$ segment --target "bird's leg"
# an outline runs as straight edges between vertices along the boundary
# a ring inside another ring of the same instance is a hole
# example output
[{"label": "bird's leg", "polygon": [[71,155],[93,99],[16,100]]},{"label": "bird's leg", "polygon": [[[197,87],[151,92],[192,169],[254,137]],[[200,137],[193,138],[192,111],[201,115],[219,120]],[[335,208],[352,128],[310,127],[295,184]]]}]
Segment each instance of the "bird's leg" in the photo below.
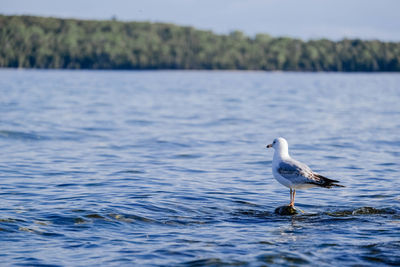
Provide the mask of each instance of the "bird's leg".
[{"label": "bird's leg", "polygon": [[292,207],[294,207],[295,198],[296,192],[294,188],[293,192],[292,203]]},{"label": "bird's leg", "polygon": [[294,207],[295,195],[295,189],[292,190],[290,187],[290,202],[289,206],[292,207]]}]

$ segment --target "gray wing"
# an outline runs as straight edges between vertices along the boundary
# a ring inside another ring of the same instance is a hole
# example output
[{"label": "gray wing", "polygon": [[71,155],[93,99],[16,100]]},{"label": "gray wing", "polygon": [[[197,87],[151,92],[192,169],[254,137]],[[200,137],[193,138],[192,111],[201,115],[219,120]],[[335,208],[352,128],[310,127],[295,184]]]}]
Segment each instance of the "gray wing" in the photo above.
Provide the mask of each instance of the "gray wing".
[{"label": "gray wing", "polygon": [[330,179],[312,171],[308,166],[302,163],[292,159],[284,161],[279,163],[277,171],[284,178],[289,180],[293,183],[303,183],[314,184],[323,187],[329,188],[334,186],[343,187],[343,186],[336,183],[340,181]]},{"label": "gray wing", "polygon": [[306,165],[297,161],[293,160],[289,160],[291,161],[283,161],[279,163],[277,171],[283,177],[293,182],[311,183],[315,183],[314,174],[310,168]]}]

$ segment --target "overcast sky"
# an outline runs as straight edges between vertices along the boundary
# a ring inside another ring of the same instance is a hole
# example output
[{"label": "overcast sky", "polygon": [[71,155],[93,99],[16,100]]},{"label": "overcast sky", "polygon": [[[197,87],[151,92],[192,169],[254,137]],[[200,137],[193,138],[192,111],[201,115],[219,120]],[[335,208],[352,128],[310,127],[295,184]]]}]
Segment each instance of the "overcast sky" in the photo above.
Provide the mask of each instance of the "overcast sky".
[{"label": "overcast sky", "polygon": [[109,19],[115,16],[118,20],[131,21],[141,21],[166,22],[209,30],[219,33],[228,33],[234,30],[240,30],[251,37],[258,33],[266,33],[276,36],[287,36],[308,39],[326,38],[336,40],[345,38],[378,39],[389,41],[400,41],[400,0],[241,0],[112,0],[108,1],[100,0],[70,0],[66,1],[46,0],[0,0],[0,14],[24,14],[73,18],[96,19]]}]

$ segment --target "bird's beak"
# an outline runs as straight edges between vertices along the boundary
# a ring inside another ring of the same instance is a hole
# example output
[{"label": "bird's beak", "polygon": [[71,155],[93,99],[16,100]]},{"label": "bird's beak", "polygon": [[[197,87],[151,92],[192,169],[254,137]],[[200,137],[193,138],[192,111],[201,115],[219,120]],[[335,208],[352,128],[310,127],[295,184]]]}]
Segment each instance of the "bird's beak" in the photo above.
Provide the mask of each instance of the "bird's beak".
[{"label": "bird's beak", "polygon": [[272,144],[269,144],[265,147],[267,148],[271,148],[272,146]]}]

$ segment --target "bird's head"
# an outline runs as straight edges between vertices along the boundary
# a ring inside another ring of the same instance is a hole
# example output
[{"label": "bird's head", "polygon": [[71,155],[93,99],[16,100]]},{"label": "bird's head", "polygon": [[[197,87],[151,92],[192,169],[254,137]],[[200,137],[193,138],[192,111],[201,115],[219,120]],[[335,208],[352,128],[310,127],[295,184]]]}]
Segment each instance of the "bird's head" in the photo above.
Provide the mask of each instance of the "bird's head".
[{"label": "bird's head", "polygon": [[271,147],[275,149],[275,150],[282,151],[287,151],[288,149],[288,144],[286,140],[282,137],[281,137],[274,139],[274,141],[270,144],[269,144],[265,147],[267,148],[271,148]]}]

